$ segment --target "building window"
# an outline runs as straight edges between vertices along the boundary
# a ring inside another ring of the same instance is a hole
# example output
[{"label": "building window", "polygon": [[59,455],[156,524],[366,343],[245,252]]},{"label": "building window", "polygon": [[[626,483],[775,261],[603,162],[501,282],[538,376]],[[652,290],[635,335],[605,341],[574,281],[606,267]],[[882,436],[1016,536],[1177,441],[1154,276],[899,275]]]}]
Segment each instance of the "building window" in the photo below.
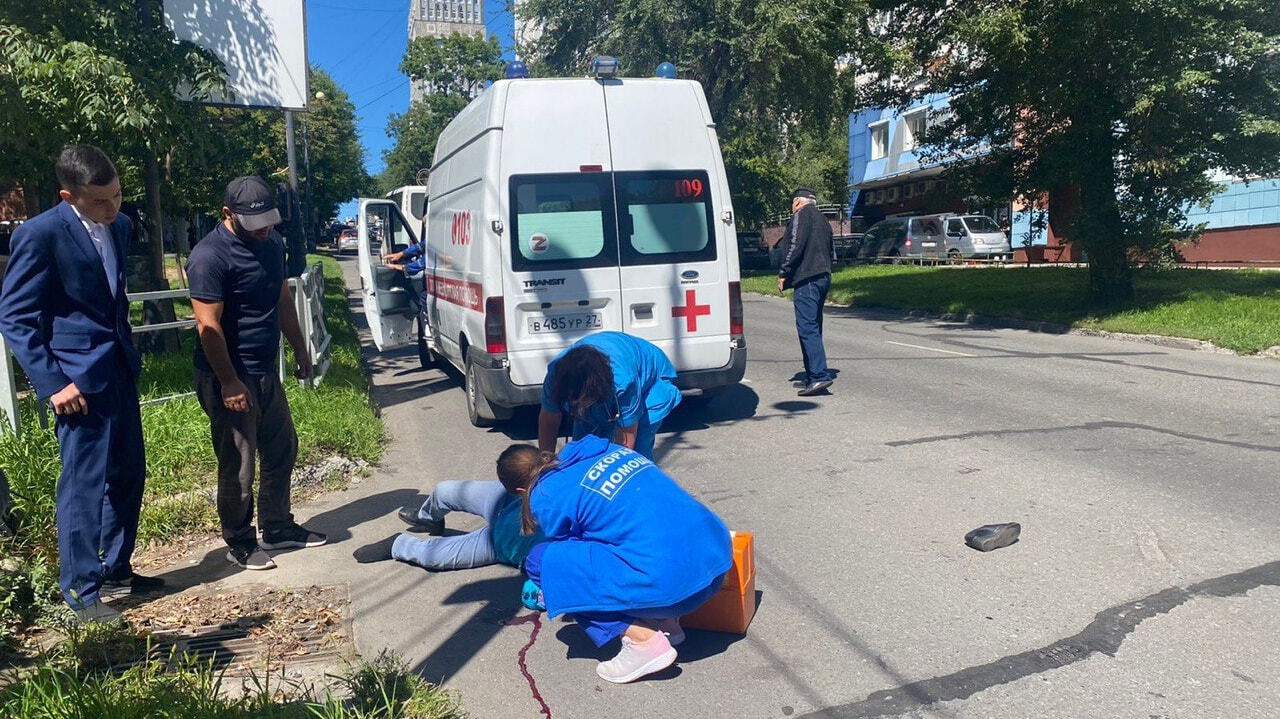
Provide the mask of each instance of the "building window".
[{"label": "building window", "polygon": [[870,151],[872,160],[878,160],[886,157],[888,153],[888,133],[889,125],[887,121],[883,121],[869,126],[871,144]]},{"label": "building window", "polygon": [[907,113],[904,117],[904,127],[903,150],[908,151],[913,150],[920,145],[927,128],[927,107]]}]

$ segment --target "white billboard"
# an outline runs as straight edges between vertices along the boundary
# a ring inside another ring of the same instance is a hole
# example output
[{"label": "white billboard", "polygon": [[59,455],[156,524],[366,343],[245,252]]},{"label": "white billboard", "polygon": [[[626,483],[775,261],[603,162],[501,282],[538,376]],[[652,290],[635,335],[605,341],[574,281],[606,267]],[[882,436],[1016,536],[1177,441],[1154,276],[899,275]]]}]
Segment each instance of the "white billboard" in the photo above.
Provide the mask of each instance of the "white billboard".
[{"label": "white billboard", "polygon": [[214,102],[239,106],[305,110],[309,96],[308,69],[304,0],[164,0],[165,21],[179,39],[186,40],[211,51],[225,63],[227,68],[229,96],[215,99]]}]

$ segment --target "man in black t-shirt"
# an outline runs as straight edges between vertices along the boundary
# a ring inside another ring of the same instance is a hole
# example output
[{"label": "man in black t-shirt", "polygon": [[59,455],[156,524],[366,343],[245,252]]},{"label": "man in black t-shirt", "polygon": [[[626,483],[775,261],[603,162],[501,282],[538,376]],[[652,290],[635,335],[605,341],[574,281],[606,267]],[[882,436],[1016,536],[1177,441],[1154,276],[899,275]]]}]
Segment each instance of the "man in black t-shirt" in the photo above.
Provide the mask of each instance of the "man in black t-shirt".
[{"label": "man in black t-shirt", "polygon": [[[194,356],[197,397],[211,421],[211,432],[218,463],[217,504],[223,537],[229,547],[228,560],[248,569],[270,569],[276,565],[264,549],[321,546],[328,538],[296,524],[290,511],[290,479],[297,457],[297,436],[277,368],[281,331],[292,347],[298,364],[296,376],[303,379],[311,375],[311,361],[287,283],[282,239],[272,228],[281,221],[272,190],[261,177],[251,176],[235,178],[226,188],[222,222],[192,249],[186,268],[199,337]],[[262,532],[260,544],[253,523],[255,466],[261,458],[258,516]]]}]

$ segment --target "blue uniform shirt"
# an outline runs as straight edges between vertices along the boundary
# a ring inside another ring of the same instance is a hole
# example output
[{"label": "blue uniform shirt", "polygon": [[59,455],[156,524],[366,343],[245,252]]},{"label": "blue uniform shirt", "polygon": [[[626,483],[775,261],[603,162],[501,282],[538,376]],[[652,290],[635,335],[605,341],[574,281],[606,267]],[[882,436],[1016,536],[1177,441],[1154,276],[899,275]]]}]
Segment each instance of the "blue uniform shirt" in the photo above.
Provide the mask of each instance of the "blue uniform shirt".
[{"label": "blue uniform shirt", "polygon": [[[680,403],[681,395],[675,384],[676,370],[662,350],[648,341],[619,332],[599,332],[583,338],[555,358],[549,365],[543,387],[541,406],[549,412],[564,413],[570,411],[567,406],[557,407],[552,400],[554,370],[557,362],[571,349],[585,344],[596,348],[609,358],[613,374],[617,403],[617,426],[628,427],[636,425],[646,413],[650,425],[657,425]],[[614,408],[596,408],[607,412]]]},{"label": "blue uniform shirt", "polygon": [[721,520],[642,455],[593,435],[569,443],[560,454],[558,465],[535,484],[530,499],[534,516],[548,540],[540,568],[545,603],[550,617],[573,612],[634,610],[672,606],[702,590],[731,568],[732,556],[730,533]]}]

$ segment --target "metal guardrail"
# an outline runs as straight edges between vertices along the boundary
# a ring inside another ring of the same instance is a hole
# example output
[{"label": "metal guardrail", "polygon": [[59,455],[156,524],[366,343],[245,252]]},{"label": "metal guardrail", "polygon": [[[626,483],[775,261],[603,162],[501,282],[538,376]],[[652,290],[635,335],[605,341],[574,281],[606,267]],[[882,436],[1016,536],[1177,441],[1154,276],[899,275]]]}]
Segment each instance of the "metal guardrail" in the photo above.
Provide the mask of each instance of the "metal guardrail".
[{"label": "metal guardrail", "polygon": [[[321,382],[330,365],[331,355],[331,339],[324,320],[324,278],[321,264],[310,266],[300,277],[288,279],[302,331],[307,342],[313,365],[312,376],[303,383],[313,388]],[[4,338],[0,335],[0,414],[4,414],[4,427],[18,435],[21,431],[18,389],[13,357]],[[130,304],[147,301],[186,298],[190,296],[188,289],[128,293],[127,299]],[[135,334],[172,330],[187,330],[196,328],[195,319],[183,319],[170,322],[140,325],[131,328]],[[141,400],[142,407],[195,396],[195,391]],[[284,341],[282,336],[278,364],[281,381],[285,380],[287,373],[284,358]],[[41,426],[47,425],[48,404],[39,403]]]}]

